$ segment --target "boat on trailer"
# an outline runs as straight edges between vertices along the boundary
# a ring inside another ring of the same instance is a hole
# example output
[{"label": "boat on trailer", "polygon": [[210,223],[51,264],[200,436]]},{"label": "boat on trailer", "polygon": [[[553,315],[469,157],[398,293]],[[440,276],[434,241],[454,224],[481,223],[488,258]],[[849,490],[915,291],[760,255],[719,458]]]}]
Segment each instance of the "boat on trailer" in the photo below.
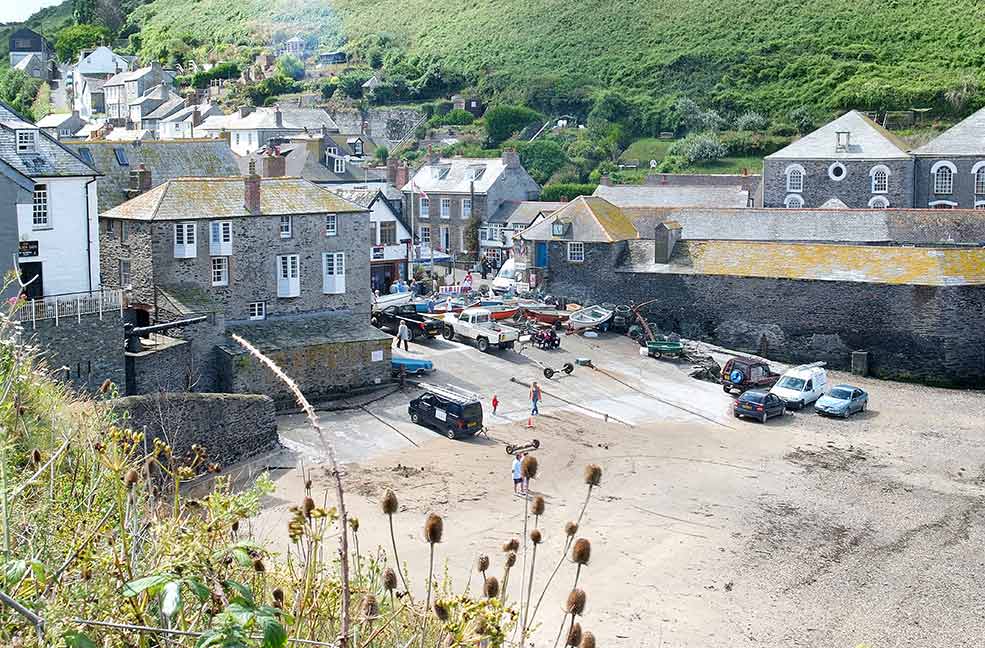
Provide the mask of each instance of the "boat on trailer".
[{"label": "boat on trailer", "polygon": [[571,313],[568,319],[568,327],[573,330],[578,330],[596,328],[604,325],[613,317],[614,311],[598,306],[590,306]]}]

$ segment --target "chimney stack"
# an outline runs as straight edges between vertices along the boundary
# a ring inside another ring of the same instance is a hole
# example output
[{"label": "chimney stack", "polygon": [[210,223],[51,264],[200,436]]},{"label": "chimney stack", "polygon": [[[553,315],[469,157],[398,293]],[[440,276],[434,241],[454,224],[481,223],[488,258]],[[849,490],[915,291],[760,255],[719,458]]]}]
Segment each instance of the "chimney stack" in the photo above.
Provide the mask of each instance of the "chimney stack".
[{"label": "chimney stack", "polygon": [[599,184],[603,186],[611,186],[612,184],[610,179],[608,175],[602,175],[599,181]]},{"label": "chimney stack", "polygon": [[252,106],[243,105],[238,110],[238,114],[240,118],[244,118],[251,114],[254,110]]},{"label": "chimney stack", "polygon": [[131,170],[129,174],[129,185],[126,193],[129,200],[148,191],[152,188],[152,178],[151,173],[142,162],[136,168]]},{"label": "chimney stack", "polygon": [[427,153],[426,160],[428,164],[437,164],[440,160],[440,154],[433,151],[433,147],[429,144],[427,148]]},{"label": "chimney stack", "polygon": [[247,211],[252,215],[260,215],[260,201],[261,181],[256,172],[256,159],[251,159],[249,165],[249,174],[244,179],[244,205]]},{"label": "chimney stack", "polygon": [[263,178],[282,177],[286,176],[286,157],[279,155],[271,155],[267,154],[260,158],[261,166],[261,174]]},{"label": "chimney stack", "polygon": [[396,180],[394,184],[398,189],[402,189],[409,181],[409,168],[405,162],[401,162],[396,170]]},{"label": "chimney stack", "polygon": [[386,167],[386,177],[389,184],[400,187],[397,184],[397,179],[398,159],[394,156],[387,158]]},{"label": "chimney stack", "polygon": [[504,149],[502,152],[502,160],[507,169],[517,169],[521,167],[520,162],[519,155],[515,149]]},{"label": "chimney stack", "polygon": [[283,128],[283,122],[282,115],[281,111],[279,107],[275,107],[274,111],[275,127],[278,128]]}]

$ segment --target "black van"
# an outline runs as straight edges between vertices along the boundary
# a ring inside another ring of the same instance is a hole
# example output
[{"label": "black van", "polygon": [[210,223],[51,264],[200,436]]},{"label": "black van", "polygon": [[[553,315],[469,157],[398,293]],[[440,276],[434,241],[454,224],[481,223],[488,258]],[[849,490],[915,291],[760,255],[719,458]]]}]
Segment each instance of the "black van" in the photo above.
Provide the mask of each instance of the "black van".
[{"label": "black van", "polygon": [[478,399],[465,394],[443,390],[439,392],[429,391],[409,402],[408,412],[413,423],[439,430],[451,439],[473,436],[483,428],[483,415],[482,406]]}]

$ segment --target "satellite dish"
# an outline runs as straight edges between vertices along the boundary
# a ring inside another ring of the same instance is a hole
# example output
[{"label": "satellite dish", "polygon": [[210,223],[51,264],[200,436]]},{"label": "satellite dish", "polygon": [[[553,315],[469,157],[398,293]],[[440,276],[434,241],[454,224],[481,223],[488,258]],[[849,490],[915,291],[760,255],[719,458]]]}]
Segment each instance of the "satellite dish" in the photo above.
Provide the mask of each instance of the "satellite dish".
[{"label": "satellite dish", "polygon": [[658,164],[656,160],[655,159],[651,159],[649,164],[650,166],[650,168],[654,169],[656,168]]}]

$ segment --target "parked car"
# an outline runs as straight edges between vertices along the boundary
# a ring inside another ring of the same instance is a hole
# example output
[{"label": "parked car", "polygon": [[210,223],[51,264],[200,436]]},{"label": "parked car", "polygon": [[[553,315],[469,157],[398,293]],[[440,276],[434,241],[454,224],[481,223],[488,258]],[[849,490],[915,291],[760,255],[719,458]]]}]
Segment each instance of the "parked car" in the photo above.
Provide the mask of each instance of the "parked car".
[{"label": "parked car", "polygon": [[867,407],[868,395],[864,390],[850,385],[842,384],[836,386],[827,394],[818,399],[814,406],[817,414],[824,416],[838,416],[847,419],[852,413],[864,411]]},{"label": "parked car", "polygon": [[485,352],[492,346],[496,346],[501,350],[514,348],[519,336],[519,330],[501,324],[492,319],[490,311],[482,308],[465,309],[461,314],[449,313],[444,316],[444,337],[451,342],[457,337],[473,340],[480,351]]},{"label": "parked car", "polygon": [[724,392],[731,393],[734,389],[742,392],[752,389],[770,389],[781,376],[772,371],[766,362],[747,357],[736,357],[728,360],[723,367],[721,373],[721,380]]},{"label": "parked car", "polygon": [[411,358],[395,355],[391,357],[391,371],[394,376],[405,375],[418,375],[431,373],[434,370],[432,361],[425,359]]},{"label": "parked car", "polygon": [[441,334],[443,327],[440,321],[428,317],[418,312],[414,304],[403,304],[399,305],[391,305],[374,312],[371,317],[371,324],[375,327],[397,333],[400,321],[406,321],[412,340],[425,335],[428,338],[435,338]]},{"label": "parked car", "polygon": [[492,283],[491,287],[494,294],[502,294],[513,291],[516,285],[516,276],[518,268],[514,259],[510,258],[503,263]]},{"label": "parked car", "polygon": [[819,398],[824,395],[827,389],[827,377],[823,361],[792,368],[782,375],[770,391],[784,400],[789,408],[800,409],[815,402]]},{"label": "parked car", "polygon": [[428,392],[410,401],[408,411],[411,421],[416,424],[437,429],[451,439],[473,436],[483,428],[483,412],[481,402],[475,396],[459,390],[430,387]]},{"label": "parked car", "polygon": [[765,424],[768,419],[777,416],[782,416],[786,411],[786,404],[780,397],[762,390],[748,390],[742,394],[735,401],[733,407],[733,413],[736,418],[746,417],[758,420]]}]

